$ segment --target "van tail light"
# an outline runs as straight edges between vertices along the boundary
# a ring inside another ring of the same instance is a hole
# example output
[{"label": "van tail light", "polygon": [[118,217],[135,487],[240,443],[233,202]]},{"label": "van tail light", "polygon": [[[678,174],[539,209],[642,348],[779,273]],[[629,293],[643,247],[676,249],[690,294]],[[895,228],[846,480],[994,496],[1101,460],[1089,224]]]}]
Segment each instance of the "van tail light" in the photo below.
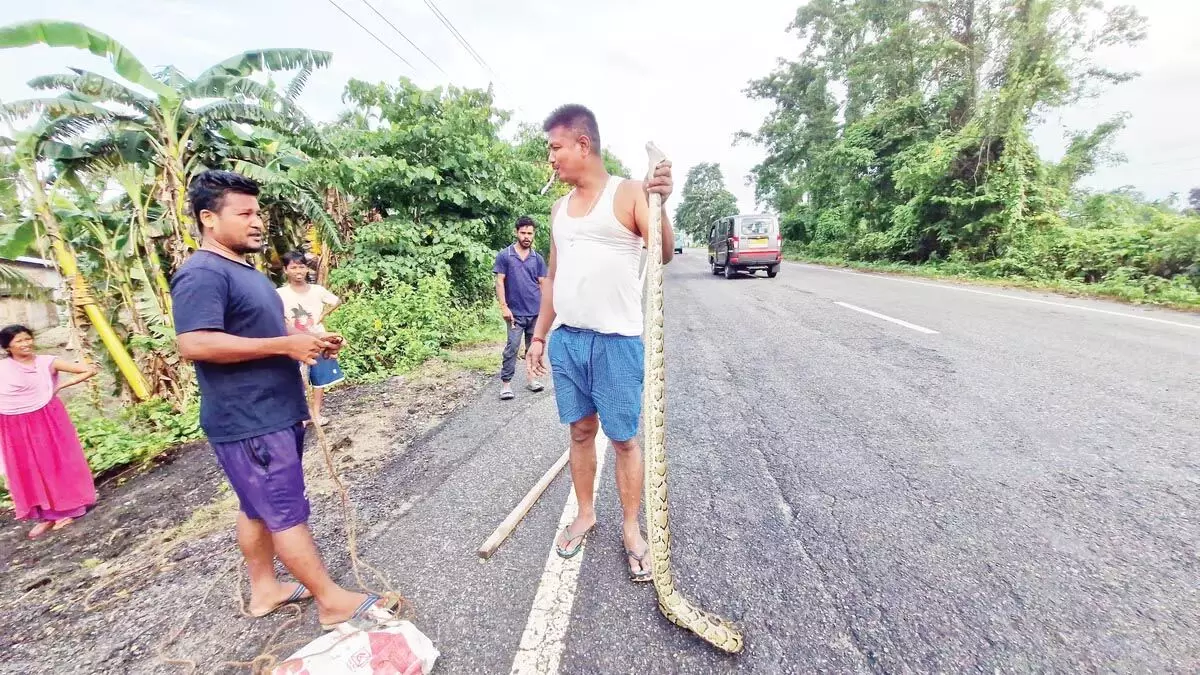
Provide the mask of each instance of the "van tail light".
[{"label": "van tail light", "polygon": [[736,250],[739,246],[740,239],[736,236],[730,237],[730,246]]}]

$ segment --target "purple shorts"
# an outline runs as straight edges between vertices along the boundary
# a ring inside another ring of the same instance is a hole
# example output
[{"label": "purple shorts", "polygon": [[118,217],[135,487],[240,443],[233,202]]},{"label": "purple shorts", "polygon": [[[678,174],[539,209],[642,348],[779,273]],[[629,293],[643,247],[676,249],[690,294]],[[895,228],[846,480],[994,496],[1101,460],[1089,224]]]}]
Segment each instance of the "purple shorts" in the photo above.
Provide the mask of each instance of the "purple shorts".
[{"label": "purple shorts", "polygon": [[223,443],[211,443],[217,458],[239,500],[241,511],[250,519],[263,521],[270,532],[279,532],[307,522],[311,510],[306,496],[301,462],[305,432],[304,426],[299,423],[286,429],[247,439]]}]

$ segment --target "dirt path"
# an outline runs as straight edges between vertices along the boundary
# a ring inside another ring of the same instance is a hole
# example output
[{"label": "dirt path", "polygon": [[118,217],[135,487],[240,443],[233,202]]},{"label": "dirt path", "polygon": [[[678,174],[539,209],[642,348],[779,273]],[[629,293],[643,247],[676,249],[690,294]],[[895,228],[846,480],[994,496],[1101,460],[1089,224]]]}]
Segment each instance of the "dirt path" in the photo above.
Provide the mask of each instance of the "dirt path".
[{"label": "dirt path", "polygon": [[[315,611],[281,611],[265,619],[253,620],[243,614],[237,593],[247,594],[231,529],[237,505],[205,442],[182,447],[161,458],[155,468],[119,484],[101,484],[99,505],[70,528],[31,542],[24,537],[29,524],[14,522],[10,512],[0,517],[0,654],[0,673],[104,673],[247,672],[251,660],[269,648],[282,658],[318,634]],[[353,500],[388,498],[388,487],[373,484],[380,466],[404,461],[408,445],[437,427],[453,411],[472,398],[487,379],[495,347],[487,346],[428,364],[411,376],[330,392],[327,405],[332,424],[326,429],[342,479],[349,485]],[[313,507],[312,528],[333,575],[353,587],[346,546],[346,530],[321,453],[310,432],[306,452],[309,495]]]}]

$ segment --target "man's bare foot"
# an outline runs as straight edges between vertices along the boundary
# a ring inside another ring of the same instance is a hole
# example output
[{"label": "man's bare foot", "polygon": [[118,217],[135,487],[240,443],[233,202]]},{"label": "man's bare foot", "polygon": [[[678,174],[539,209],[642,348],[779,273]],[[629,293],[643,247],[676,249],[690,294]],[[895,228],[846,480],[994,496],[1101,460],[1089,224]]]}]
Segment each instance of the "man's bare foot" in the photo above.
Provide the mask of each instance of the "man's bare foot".
[{"label": "man's bare foot", "polygon": [[[251,616],[258,618],[269,614],[288,602],[294,602],[311,598],[311,594],[298,583],[277,583],[272,587],[257,589],[252,588],[250,601],[248,609]],[[297,595],[298,591],[302,591]]]},{"label": "man's bare foot", "polygon": [[[330,626],[350,620],[368,598],[367,594],[348,591],[344,589],[340,589],[328,605],[319,604],[319,620],[322,626]],[[390,610],[395,607],[395,603],[390,601],[386,598],[380,598],[373,606],[383,610]]]},{"label": "man's bare foot", "polygon": [[582,546],[586,535],[596,523],[596,517],[594,512],[583,514],[579,514],[571,524],[560,533],[556,543],[556,552],[563,557],[571,557],[577,553]]},{"label": "man's bare foot", "polygon": [[53,522],[49,521],[41,521],[29,531],[28,536],[29,539],[34,539],[41,536],[53,527]]}]

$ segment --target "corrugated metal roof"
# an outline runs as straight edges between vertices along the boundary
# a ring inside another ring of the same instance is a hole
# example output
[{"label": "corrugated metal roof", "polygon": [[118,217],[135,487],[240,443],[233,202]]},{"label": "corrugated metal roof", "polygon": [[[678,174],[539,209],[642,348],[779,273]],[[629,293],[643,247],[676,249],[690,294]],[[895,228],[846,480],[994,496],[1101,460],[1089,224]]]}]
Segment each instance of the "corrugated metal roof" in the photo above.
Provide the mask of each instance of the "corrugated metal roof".
[{"label": "corrugated metal roof", "polygon": [[15,262],[37,265],[48,268],[53,267],[53,263],[48,260],[39,258],[24,256],[19,256],[15,258],[0,258],[0,261]]}]

